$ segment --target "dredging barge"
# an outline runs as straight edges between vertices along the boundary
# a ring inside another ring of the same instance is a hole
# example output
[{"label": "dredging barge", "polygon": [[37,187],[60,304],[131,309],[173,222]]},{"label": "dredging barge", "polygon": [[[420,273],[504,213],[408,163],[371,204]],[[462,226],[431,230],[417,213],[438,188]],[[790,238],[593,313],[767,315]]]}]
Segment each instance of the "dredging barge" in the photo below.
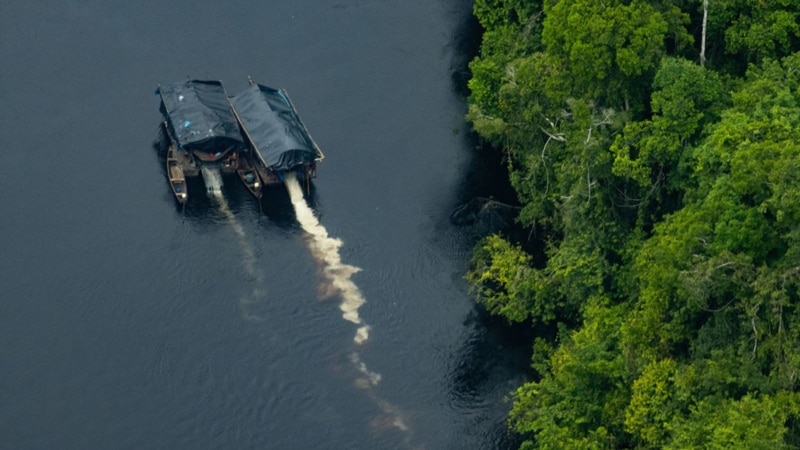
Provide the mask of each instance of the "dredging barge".
[{"label": "dredging barge", "polygon": [[162,149],[165,153],[167,177],[176,200],[185,205],[190,199],[186,179],[201,176],[209,193],[214,188],[208,177],[236,174],[251,194],[260,200],[263,187],[282,183],[286,173],[294,172],[307,183],[316,176],[316,164],[323,159],[324,155],[309,133],[285,90],[257,84],[248,78],[250,86],[238,95],[229,97],[220,81],[192,80],[158,87],[156,93],[161,98],[160,109],[163,119],[160,128]]}]

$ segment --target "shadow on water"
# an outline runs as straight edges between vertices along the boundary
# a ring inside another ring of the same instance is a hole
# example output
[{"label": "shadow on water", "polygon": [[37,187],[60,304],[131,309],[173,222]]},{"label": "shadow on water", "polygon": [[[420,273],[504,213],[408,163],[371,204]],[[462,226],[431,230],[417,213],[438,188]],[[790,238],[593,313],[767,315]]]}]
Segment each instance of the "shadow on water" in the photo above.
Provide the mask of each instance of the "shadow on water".
[{"label": "shadow on water", "polygon": [[[483,431],[480,441],[491,443],[491,448],[518,448],[523,440],[521,436],[509,430],[505,418],[511,407],[510,397],[516,388],[535,377],[531,364],[533,333],[530,324],[510,324],[503,318],[491,315],[481,306],[475,305],[464,322],[465,332],[461,346],[453,356],[451,369],[448,375],[450,394],[454,407],[468,412],[470,428]],[[503,153],[483,143],[471,129],[469,124],[465,123],[466,132],[461,135],[466,147],[473,149],[468,167],[459,184],[457,202],[451,217],[451,226],[458,228],[460,234],[474,245],[482,238],[494,232],[513,237],[528,235],[515,222],[519,207],[517,196],[509,180],[506,160]],[[469,93],[467,83],[470,77],[469,62],[479,54],[483,30],[471,11],[459,10],[460,17],[452,42],[451,78],[454,91],[466,100]],[[455,214],[460,211],[469,213],[468,220],[459,223]],[[498,409],[502,409],[507,413],[498,415]],[[499,209],[487,207],[493,205],[500,205]]]},{"label": "shadow on water", "polygon": [[[253,209],[278,228],[286,230],[297,230],[298,226],[288,194],[282,185],[272,186],[263,189],[261,199],[254,198],[241,183],[236,176],[224,176],[223,194],[232,212],[244,209]],[[219,213],[219,204],[207,194],[204,183],[201,177],[188,177],[187,182],[187,187],[190,194],[189,200],[185,206],[181,206],[172,197],[177,213],[183,215],[185,220],[200,224],[220,223],[225,217]],[[165,189],[169,189],[169,185],[165,183]]]},{"label": "shadow on water", "polygon": [[483,30],[478,20],[474,15],[471,8],[463,8],[463,1],[454,0],[450,10],[455,11],[457,23],[451,42],[452,57],[450,65],[452,87],[460,96],[465,97],[469,95],[467,84],[471,76],[469,62],[479,54]]},{"label": "shadow on water", "polygon": [[[242,184],[236,175],[223,175],[223,194],[231,210],[236,211],[247,207],[248,202],[260,211],[261,215],[280,228],[289,230],[298,228],[292,204],[287,191],[283,184],[264,186],[261,199],[254,198]],[[189,200],[185,206],[180,205],[172,198],[176,211],[186,219],[196,223],[218,223],[220,218],[218,203],[206,191],[206,187],[201,176],[186,177]],[[159,124],[157,133],[152,145],[158,159],[158,164],[164,177],[164,187],[169,192],[169,184],[165,166],[167,149],[170,143],[164,132],[163,126]],[[305,196],[312,207],[316,206],[316,187],[312,181],[308,186],[310,192]]]},{"label": "shadow on water", "polygon": [[[512,326],[502,319],[489,315],[484,309],[475,307],[464,323],[468,332],[454,359],[455,364],[449,376],[452,403],[458,408],[461,404],[465,410],[469,410],[471,422],[475,429],[486,430],[482,441],[492,442],[492,448],[518,448],[522,441],[522,437],[509,430],[504,419],[490,424],[485,422],[498,415],[488,413],[501,408],[507,411],[511,409],[510,396],[516,388],[533,377],[533,372],[530,367],[531,353],[531,343],[530,328],[522,325]],[[482,404],[483,408],[470,408]]]},{"label": "shadow on water", "polygon": [[296,229],[298,226],[290,199],[288,193],[283,185],[277,185],[273,186],[269,186],[262,190],[262,199],[255,199],[248,194],[249,200],[254,202],[259,205],[262,215],[279,227],[283,229]]}]

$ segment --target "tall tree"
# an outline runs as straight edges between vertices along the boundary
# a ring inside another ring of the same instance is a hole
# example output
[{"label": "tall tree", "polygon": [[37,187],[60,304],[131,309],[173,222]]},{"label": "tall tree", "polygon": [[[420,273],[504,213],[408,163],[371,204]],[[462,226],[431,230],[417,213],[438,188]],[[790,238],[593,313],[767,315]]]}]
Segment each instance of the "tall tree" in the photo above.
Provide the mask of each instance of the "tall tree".
[{"label": "tall tree", "polygon": [[650,78],[667,50],[665,43],[668,37],[675,39],[679,47],[691,43],[692,38],[684,28],[689,18],[670,2],[653,2],[642,0],[625,1],[615,0],[600,2],[589,0],[577,0],[563,1],[550,0],[545,2],[545,18],[542,38],[547,53],[560,59],[567,69],[573,89],[570,95],[593,99],[604,105],[619,109],[642,108]]},{"label": "tall tree", "polygon": [[468,278],[479,300],[490,312],[551,331],[535,338],[533,366],[538,376],[515,391],[510,426],[527,438],[522,448],[728,448],[739,444],[751,448],[800,448],[800,183],[800,58],[797,29],[800,4],[790,1],[712,0],[707,6],[707,64],[697,64],[697,50],[681,52],[691,41],[687,12],[697,25],[702,1],[588,0],[478,0],[474,9],[487,29],[481,55],[474,63],[468,118],[482,137],[505,153],[510,178],[522,205],[518,220],[536,239],[535,255],[499,236],[489,236],[477,246]]}]

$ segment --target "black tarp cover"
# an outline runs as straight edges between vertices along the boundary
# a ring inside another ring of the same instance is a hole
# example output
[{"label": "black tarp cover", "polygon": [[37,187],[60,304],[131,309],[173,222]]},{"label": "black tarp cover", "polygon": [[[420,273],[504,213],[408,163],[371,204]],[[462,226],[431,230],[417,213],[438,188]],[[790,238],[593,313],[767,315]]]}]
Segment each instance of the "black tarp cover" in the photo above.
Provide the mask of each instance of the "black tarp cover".
[{"label": "black tarp cover", "polygon": [[210,152],[230,150],[237,150],[243,146],[243,140],[235,117],[232,111],[228,97],[220,81],[189,80],[185,82],[159,87],[157,91],[161,98],[160,112],[166,119],[172,135],[177,141],[180,148]]},{"label": "black tarp cover", "polygon": [[252,85],[242,93],[232,98],[232,102],[242,124],[256,151],[260,153],[267,165],[275,171],[286,171],[301,165],[311,163],[318,155],[311,139],[295,112],[287,96],[283,91],[260,85]]}]

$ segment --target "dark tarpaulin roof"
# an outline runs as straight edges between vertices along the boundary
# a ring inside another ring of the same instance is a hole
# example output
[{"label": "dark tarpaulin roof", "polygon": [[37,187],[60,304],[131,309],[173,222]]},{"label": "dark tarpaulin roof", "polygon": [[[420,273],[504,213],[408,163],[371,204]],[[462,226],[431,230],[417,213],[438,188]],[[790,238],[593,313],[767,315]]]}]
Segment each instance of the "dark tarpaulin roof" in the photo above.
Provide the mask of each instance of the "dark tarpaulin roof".
[{"label": "dark tarpaulin roof", "polygon": [[207,152],[237,149],[243,146],[243,142],[237,121],[232,111],[228,97],[221,82],[217,81],[187,80],[189,81],[159,87],[157,92],[161,97],[161,111],[167,122],[173,137],[177,140],[180,147],[190,150],[199,150]]},{"label": "dark tarpaulin roof", "polygon": [[318,155],[309,135],[297,116],[285,92],[261,85],[254,85],[231,99],[237,114],[256,151],[260,153],[267,165],[274,170],[279,171],[289,170],[299,165],[311,163]]}]

